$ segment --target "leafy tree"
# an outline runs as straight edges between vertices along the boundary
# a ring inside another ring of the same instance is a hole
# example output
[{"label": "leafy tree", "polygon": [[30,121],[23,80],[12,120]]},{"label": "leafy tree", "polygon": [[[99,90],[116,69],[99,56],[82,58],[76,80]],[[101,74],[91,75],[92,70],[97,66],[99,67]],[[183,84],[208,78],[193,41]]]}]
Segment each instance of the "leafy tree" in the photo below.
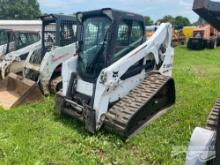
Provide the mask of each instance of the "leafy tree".
[{"label": "leafy tree", "polygon": [[145,24],[146,25],[148,26],[153,25],[154,22],[153,21],[149,16],[145,16],[144,18]]},{"label": "leafy tree", "polygon": [[0,0],[0,19],[34,19],[38,18],[41,14],[39,3],[38,4],[37,0]]},{"label": "leafy tree", "polygon": [[157,20],[157,24],[158,23],[170,22],[172,25],[175,25],[175,18],[173,16],[169,15],[165,16],[161,19]]},{"label": "leafy tree", "polygon": [[191,24],[188,18],[181,16],[177,16],[175,19],[175,25],[176,29],[181,29],[185,26],[190,26]]},{"label": "leafy tree", "polygon": [[190,26],[191,24],[191,23],[188,18],[182,16],[178,16],[174,18],[173,16],[167,15],[168,16],[164,16],[161,20],[160,18],[157,22],[158,23],[170,22],[176,29],[181,29],[185,26]]}]

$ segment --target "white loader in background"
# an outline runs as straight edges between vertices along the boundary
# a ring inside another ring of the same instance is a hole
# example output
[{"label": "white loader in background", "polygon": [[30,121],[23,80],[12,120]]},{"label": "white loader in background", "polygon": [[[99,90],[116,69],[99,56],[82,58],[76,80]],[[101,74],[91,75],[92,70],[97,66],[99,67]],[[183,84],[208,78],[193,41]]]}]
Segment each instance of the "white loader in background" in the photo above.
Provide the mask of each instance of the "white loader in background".
[{"label": "white loader in background", "polygon": [[112,131],[126,139],[134,135],[141,128],[164,113],[168,107],[174,104],[175,100],[175,86],[174,81],[171,76],[173,67],[174,51],[171,46],[172,36],[172,26],[167,23],[161,24],[151,38],[146,41],[144,17],[136,14],[120,11],[107,8],[88,12],[78,13],[77,16],[82,25],[82,31],[78,51],[78,56],[72,56],[68,61],[64,62],[62,69],[63,88],[56,96],[56,110],[58,114],[67,114],[84,122],[86,129],[90,132],[94,133],[102,127],[108,130]]},{"label": "white loader in background", "polygon": [[[29,96],[34,97],[30,101],[33,101],[36,95],[36,100],[39,100],[42,91],[46,95],[51,92],[55,92],[61,88],[62,84],[61,73],[62,63],[74,55],[76,51],[77,32],[78,22],[74,16],[70,16],[50,14],[41,17],[42,23],[42,36],[41,43],[36,44],[31,50],[28,55],[24,63],[23,70],[23,76],[18,76],[13,74],[9,74],[7,78],[0,83],[5,84],[0,86],[0,105],[7,109],[28,102],[29,100]],[[15,96],[10,101],[11,96]]]},{"label": "white loader in background", "polygon": [[[34,42],[38,41],[39,39],[39,34],[38,34],[41,30],[42,24],[41,20],[0,20],[0,57],[2,54],[6,54],[7,47],[8,45],[8,41],[13,42],[11,43],[15,42],[15,36],[14,32],[24,32],[25,35],[29,34],[29,36],[25,36],[30,40],[30,39],[35,40]],[[8,53],[13,49],[15,45],[10,43],[10,48],[8,48]]]},{"label": "white loader in background", "polygon": [[29,53],[36,45],[40,44],[40,34],[39,32],[29,31],[22,31],[8,30],[4,29],[6,30],[0,30],[1,41],[0,52],[0,74],[1,72],[0,78],[3,79],[7,76],[9,72],[18,73],[22,73],[24,65],[24,61],[25,61]]}]

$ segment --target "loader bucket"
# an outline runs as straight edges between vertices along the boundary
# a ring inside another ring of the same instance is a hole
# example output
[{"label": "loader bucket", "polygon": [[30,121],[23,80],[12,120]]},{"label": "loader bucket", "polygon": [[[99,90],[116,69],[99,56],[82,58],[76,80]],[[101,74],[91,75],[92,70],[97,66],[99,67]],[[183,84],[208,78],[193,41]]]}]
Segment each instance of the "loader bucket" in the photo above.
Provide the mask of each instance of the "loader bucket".
[{"label": "loader bucket", "polygon": [[23,78],[13,73],[10,73],[6,79],[0,81],[0,106],[4,108],[5,109],[9,109],[13,107],[15,107],[19,105],[34,101],[38,101],[38,100],[42,99],[42,94],[39,88],[37,83],[28,79]]}]

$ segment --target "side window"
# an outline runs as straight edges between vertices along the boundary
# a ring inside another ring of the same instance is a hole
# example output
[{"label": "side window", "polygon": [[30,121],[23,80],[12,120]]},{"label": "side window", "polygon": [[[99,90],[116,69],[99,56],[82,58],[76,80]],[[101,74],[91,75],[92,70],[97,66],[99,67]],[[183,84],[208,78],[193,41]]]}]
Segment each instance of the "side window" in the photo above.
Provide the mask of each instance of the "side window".
[{"label": "side window", "polygon": [[73,23],[71,22],[65,22],[65,24],[61,25],[61,46],[63,46],[73,43],[74,38],[74,34]]},{"label": "side window", "polygon": [[16,39],[16,34],[14,32],[10,32],[8,35],[9,39],[9,46],[8,51],[10,52],[16,50],[17,46],[18,46],[16,42],[17,42]]},{"label": "side window", "polygon": [[96,24],[89,23],[86,29],[85,30],[85,35],[83,35],[88,37],[84,38],[85,42],[89,45],[95,45],[96,41],[97,43],[98,35],[97,37],[98,33],[98,26],[94,25]]},{"label": "side window", "polygon": [[31,44],[35,42],[34,39],[34,33],[30,33],[28,34],[29,38],[29,43]]},{"label": "side window", "polygon": [[31,34],[29,33],[24,34],[26,35],[26,38],[27,42],[26,43],[27,45],[32,44]]},{"label": "side window", "polygon": [[129,43],[129,25],[124,22],[122,23],[120,23],[118,29],[117,40],[117,44],[120,46],[127,46]]},{"label": "side window", "polygon": [[142,23],[140,23],[136,21],[135,20],[132,24],[131,37],[131,43],[142,40],[143,38],[144,30],[141,24]]},{"label": "side window", "polygon": [[116,47],[115,48],[113,57],[113,61],[115,61],[119,59],[125,55],[129,50],[128,46],[129,46],[130,31],[131,27],[131,23],[127,21],[121,21],[123,22],[119,23],[118,27],[117,32]]},{"label": "side window", "polygon": [[3,45],[7,43],[7,33],[5,32],[0,32],[0,45]]},{"label": "side window", "polygon": [[73,41],[76,42],[77,40],[77,25],[73,24],[72,26],[73,32]]},{"label": "side window", "polygon": [[20,42],[21,46],[23,46],[27,44],[28,42],[28,40],[27,35],[22,33],[21,35],[20,33],[19,39],[20,37]]},{"label": "side window", "polygon": [[71,28],[66,25],[64,27],[64,39],[71,39],[72,38],[72,34],[73,32]]},{"label": "side window", "polygon": [[32,34],[33,43],[34,43],[40,40],[40,37],[38,33],[33,33],[35,34]]},{"label": "side window", "polygon": [[115,52],[113,56],[113,61],[115,61],[119,59],[141,44],[143,42],[144,30],[144,29],[141,22],[128,20],[130,21],[125,20],[118,24],[118,31],[117,35]]},{"label": "side window", "polygon": [[13,32],[11,32],[8,34],[9,38],[9,42],[15,42],[16,40],[16,34]]},{"label": "side window", "polygon": [[44,38],[41,38],[44,40],[46,47],[51,48],[52,45],[56,44],[56,25],[55,23],[51,23],[49,24],[48,24],[43,27],[44,31]]}]

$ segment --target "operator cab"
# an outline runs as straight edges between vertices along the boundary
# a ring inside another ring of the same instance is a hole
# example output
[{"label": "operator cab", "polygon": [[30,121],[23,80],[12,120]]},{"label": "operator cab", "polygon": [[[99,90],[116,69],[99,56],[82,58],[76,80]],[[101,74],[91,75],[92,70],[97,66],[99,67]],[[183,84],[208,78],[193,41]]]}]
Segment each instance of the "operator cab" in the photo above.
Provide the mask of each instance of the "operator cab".
[{"label": "operator cab", "polygon": [[[143,16],[132,13],[126,12],[121,11],[108,8],[104,9],[79,13],[77,13],[77,19],[81,22],[82,28],[79,45],[78,54],[79,52],[78,65],[78,71],[80,76],[83,80],[88,82],[95,83],[102,69],[103,69],[109,66],[146,41],[144,20]],[[133,68],[132,74],[137,74],[140,72],[137,68],[139,65],[140,61]]]},{"label": "operator cab", "polygon": [[71,16],[62,15],[52,14],[48,14],[50,15],[45,15],[41,17],[42,23],[42,53],[44,54],[49,51],[50,51],[53,46],[58,46],[60,47],[68,45],[77,41],[77,24],[78,24],[75,16],[71,15]]},{"label": "operator cab", "polygon": [[27,31],[16,30],[4,29],[0,29],[0,47],[3,47],[4,45],[4,50],[1,49],[0,55],[8,54],[9,53],[25,47],[34,43],[40,40],[40,36],[39,32]]},{"label": "operator cab", "polygon": [[10,37],[10,42],[14,41],[15,43],[15,50],[17,50],[25,47],[32,44],[37,42],[40,41],[40,34],[39,32],[29,31],[15,31],[14,29],[13,34],[14,35]]}]

